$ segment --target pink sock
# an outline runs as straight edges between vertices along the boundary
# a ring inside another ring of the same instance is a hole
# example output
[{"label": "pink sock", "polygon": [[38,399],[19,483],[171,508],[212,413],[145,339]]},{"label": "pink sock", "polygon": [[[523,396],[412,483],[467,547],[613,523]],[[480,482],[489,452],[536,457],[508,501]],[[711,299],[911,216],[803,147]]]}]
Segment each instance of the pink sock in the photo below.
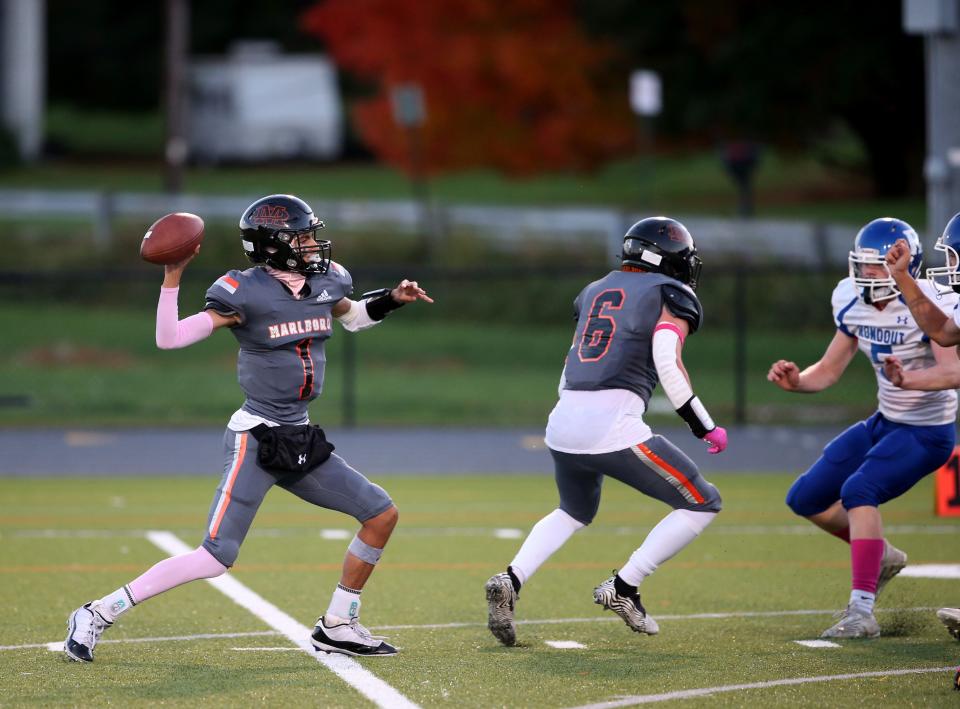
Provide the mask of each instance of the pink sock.
[{"label": "pink sock", "polygon": [[851,547],[852,589],[864,591],[875,594],[884,550],[884,539],[852,539]]},{"label": "pink sock", "polygon": [[831,532],[831,534],[848,543],[851,543],[849,526],[839,530]]},{"label": "pink sock", "polygon": [[127,585],[136,603],[140,603],[160,593],[193,580],[216,577],[224,573],[228,569],[219,562],[202,546],[194,551],[165,559],[157,563],[143,574]]}]

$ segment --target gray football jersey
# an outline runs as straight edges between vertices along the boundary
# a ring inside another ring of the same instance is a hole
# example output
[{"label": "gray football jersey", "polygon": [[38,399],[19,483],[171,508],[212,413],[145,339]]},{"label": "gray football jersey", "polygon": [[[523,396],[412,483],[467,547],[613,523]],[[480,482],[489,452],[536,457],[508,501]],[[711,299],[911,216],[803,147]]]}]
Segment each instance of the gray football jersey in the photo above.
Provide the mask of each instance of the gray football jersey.
[{"label": "gray football jersey", "polygon": [[308,276],[309,294],[300,300],[295,299],[281,282],[259,267],[231,271],[220,278],[207,290],[205,308],[225,314],[237,313],[243,322],[231,329],[240,346],[237,368],[239,383],[246,397],[243,408],[253,414],[282,424],[299,424],[307,418],[307,405],[322,392],[325,364],[325,342],[332,334],[332,306],[353,293],[351,274],[333,262],[326,273]]},{"label": "gray football jersey", "polygon": [[572,390],[626,389],[636,393],[646,405],[658,379],[652,356],[653,331],[671,290],[680,289],[692,298],[697,308],[697,321],[691,324],[691,333],[699,326],[700,316],[699,302],[691,289],[672,278],[660,274],[615,271],[585,287],[573,302],[578,323],[574,340],[566,359],[565,388]]}]

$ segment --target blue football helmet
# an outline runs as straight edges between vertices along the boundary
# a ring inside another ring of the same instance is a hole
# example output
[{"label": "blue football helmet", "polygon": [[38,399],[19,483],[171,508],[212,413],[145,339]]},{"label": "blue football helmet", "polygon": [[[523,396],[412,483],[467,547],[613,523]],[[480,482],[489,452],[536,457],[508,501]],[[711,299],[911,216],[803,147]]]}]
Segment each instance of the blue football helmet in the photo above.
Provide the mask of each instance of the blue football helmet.
[{"label": "blue football helmet", "polygon": [[[908,271],[915,278],[919,275],[922,265],[922,247],[916,231],[904,221],[893,218],[879,218],[870,222],[861,229],[856,236],[853,249],[849,254],[849,272],[862,300],[868,304],[879,303],[896,297],[901,293],[885,263],[885,255],[898,239],[905,239],[909,245],[911,257]],[[882,270],[882,276],[876,272]]]},{"label": "blue football helmet", "polygon": [[926,270],[926,277],[936,283],[939,288],[944,287],[960,293],[960,254],[960,212],[950,219],[934,246],[934,250],[944,252],[945,258],[945,265],[940,267],[931,267]]}]

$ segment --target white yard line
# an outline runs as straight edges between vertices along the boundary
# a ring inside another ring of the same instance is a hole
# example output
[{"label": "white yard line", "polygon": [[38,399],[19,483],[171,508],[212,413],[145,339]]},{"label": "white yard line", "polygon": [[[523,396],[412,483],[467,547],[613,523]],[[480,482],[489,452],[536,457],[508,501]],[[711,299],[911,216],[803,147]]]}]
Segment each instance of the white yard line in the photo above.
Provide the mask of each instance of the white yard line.
[{"label": "white yard line", "polygon": [[[657,620],[702,620],[765,617],[776,617],[830,615],[836,613],[836,608],[822,610],[790,610],[759,612],[742,612],[660,615],[655,616]],[[278,630],[240,633],[204,634],[148,638],[102,639],[99,644],[154,642],[263,636],[282,634]],[[422,624],[378,625],[372,629],[380,631],[448,629],[486,627],[485,622],[455,622],[442,624]],[[617,617],[598,616],[589,618],[569,618],[520,620],[515,622],[519,625],[545,625],[606,622],[623,622]],[[0,651],[42,648],[62,650],[63,641],[0,646]],[[934,607],[909,607],[905,608],[875,608],[876,613],[911,612],[931,612],[938,609]]]},{"label": "white yard line", "polygon": [[557,649],[586,649],[586,646],[578,642],[566,640],[557,641],[551,640],[546,640],[544,644]]},{"label": "white yard line", "polygon": [[[310,639],[311,630],[260,596],[228,574],[207,580],[211,585],[239,605],[249,611],[270,627],[278,631],[302,650],[309,654],[376,705],[382,707],[413,709],[418,707],[394,688],[363,667],[355,660],[344,655],[322,653],[315,650]],[[194,550],[173,534],[165,531],[151,531],[146,534],[148,541],[172,556]]]},{"label": "white yard line", "polygon": [[[258,631],[254,632],[247,632],[212,634],[201,634],[159,637],[149,637],[118,639],[101,639],[98,644],[108,644],[156,642],[183,641],[210,639],[269,636],[278,635],[277,631]],[[63,651],[63,641],[53,642],[0,646],[0,651],[39,648],[46,648],[52,651]]]},{"label": "white yard line", "polygon": [[[711,525],[710,534],[754,536],[772,536],[816,535],[824,533],[814,525]],[[420,537],[441,536],[492,536],[504,538],[516,538],[513,534],[524,536],[526,530],[511,529],[501,536],[502,527],[422,527],[410,526],[399,528],[393,533],[398,536]],[[17,530],[5,534],[15,538],[89,538],[144,537],[148,530],[75,530],[41,529],[37,530]],[[251,530],[249,537],[318,537],[330,540],[349,539],[353,533],[347,530],[331,528],[263,528]],[[892,535],[960,535],[960,525],[890,525],[885,527],[886,533]],[[600,536],[611,535],[622,536],[646,534],[652,528],[648,526],[602,526],[593,527],[583,534]]]},{"label": "white yard line", "polygon": [[238,651],[270,651],[285,652],[292,651],[299,652],[301,648],[293,647],[235,647],[231,650]]},{"label": "white yard line", "polygon": [[342,529],[320,529],[320,538],[327,540],[341,540],[350,539],[352,535],[348,530]]},{"label": "white yard line", "polygon": [[955,671],[954,667],[932,667],[932,668],[898,669],[858,673],[794,678],[684,690],[655,694],[620,697],[614,700],[576,707],[576,709],[612,709],[616,707],[625,707],[658,702],[707,696],[718,693],[742,691],[772,687],[876,677],[882,677]]},{"label": "white yard line", "polygon": [[[654,614],[656,620],[700,620],[744,618],[780,617],[818,615],[831,615],[836,613],[837,608],[820,610],[791,610],[687,614],[666,615]],[[478,622],[453,622],[455,623],[434,624],[378,625],[374,630],[441,629],[480,627],[486,627],[486,623]],[[516,621],[516,625],[542,625],[575,623],[622,622],[619,617],[596,616],[598,617],[521,620]],[[876,608],[875,612],[881,613],[900,612],[924,612],[938,610],[934,607],[910,607],[906,608]]]},{"label": "white yard line", "polygon": [[901,576],[916,578],[955,579],[960,579],[960,564],[923,564],[919,565],[909,565],[900,572]]},{"label": "white yard line", "polygon": [[811,648],[836,648],[843,647],[839,644],[831,641],[823,640],[795,640],[794,643]]}]

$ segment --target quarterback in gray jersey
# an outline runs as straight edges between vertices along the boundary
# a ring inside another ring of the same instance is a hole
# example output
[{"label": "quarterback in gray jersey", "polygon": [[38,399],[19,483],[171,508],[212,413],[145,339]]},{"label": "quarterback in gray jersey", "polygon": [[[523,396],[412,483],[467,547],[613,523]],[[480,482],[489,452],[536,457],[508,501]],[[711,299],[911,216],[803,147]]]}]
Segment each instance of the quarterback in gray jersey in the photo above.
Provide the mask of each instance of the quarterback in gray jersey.
[{"label": "quarterback in gray jersey", "polygon": [[317,650],[360,656],[394,655],[397,649],[359,623],[360,593],[375,567],[398,519],[397,509],[385,491],[359,473],[334,452],[321,429],[308,423],[307,405],[322,392],[325,363],[325,342],[332,334],[333,319],[350,331],[364,330],[381,322],[390,311],[417,300],[433,302],[415,282],[404,280],[395,288],[366,294],[359,302],[351,299],[353,285],[349,272],[331,260],[331,241],[316,238],[323,225],[305,202],[291,195],[270,195],[250,204],[240,220],[242,248],[255,267],[227,272],[208,289],[203,311],[178,321],[177,304],[181,274],[194,255],[177,264],[167,265],[157,311],[157,345],[163,349],[182,348],[207,337],[215,330],[228,327],[239,342],[238,379],[246,401],[233,415],[225,432],[223,474],[210,508],[204,544],[192,552],[166,559],[121,588],[72,612],[64,651],[71,660],[91,662],[95,646],[103,631],[128,609],[156,595],[188,581],[219,576],[232,566],[266,492],[276,485],[314,505],[347,513],[362,525],[346,551],[342,573],[327,610],[318,620],[311,639]]},{"label": "quarterback in gray jersey", "polygon": [[488,605],[488,628],[502,644],[516,644],[515,607],[522,584],[578,530],[591,523],[598,509],[603,476],[611,476],[673,508],[615,574],[594,589],[594,602],[618,614],[633,631],[656,635],[659,626],[642,605],[637,588],[643,579],[696,538],[721,510],[718,490],[701,476],[695,464],[665,437],[654,435],[642,418],[657,382],[695,435],[710,445],[709,453],[723,452],[727,443],[726,430],[716,426],[693,391],[680,357],[683,340],[700,327],[703,313],[695,292],[700,269],[695,243],[682,223],[663,217],[653,217],[634,224],[624,237],[622,267],[586,287],[575,299],[576,330],[561,379],[558,402],[549,417],[545,441],[553,457],[561,505],[535,525],[506,571],[490,577],[485,588]]}]

